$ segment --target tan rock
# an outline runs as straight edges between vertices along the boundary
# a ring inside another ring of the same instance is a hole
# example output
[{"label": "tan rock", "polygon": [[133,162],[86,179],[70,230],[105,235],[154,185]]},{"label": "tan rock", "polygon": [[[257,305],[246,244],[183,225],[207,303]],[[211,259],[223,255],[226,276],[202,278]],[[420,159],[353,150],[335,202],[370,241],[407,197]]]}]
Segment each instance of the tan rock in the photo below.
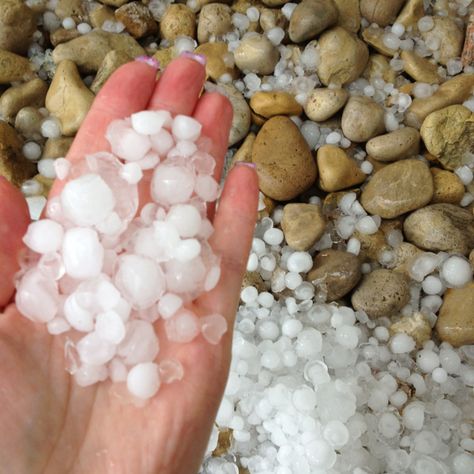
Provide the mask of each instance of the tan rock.
[{"label": "tan rock", "polygon": [[250,272],[246,271],[243,278],[241,288],[243,289],[249,286],[252,286],[256,288],[260,292],[267,291],[267,288],[264,281],[258,272]]},{"label": "tan rock", "polygon": [[451,170],[466,164],[466,155],[474,152],[474,114],[467,108],[461,105],[452,105],[432,113],[426,117],[420,130],[421,136],[428,151],[437,158],[444,167]]},{"label": "tan rock", "polygon": [[469,259],[471,266],[474,272],[474,249],[470,252],[469,257]]},{"label": "tan rock", "polygon": [[253,132],[250,132],[245,138],[243,142],[239,148],[235,153],[232,158],[229,168],[233,166],[236,162],[252,162],[252,150],[253,146],[256,136]]},{"label": "tan rock", "polygon": [[420,18],[422,18],[425,14],[423,0],[408,0],[398,16],[395,22],[403,24],[407,28],[411,26],[415,26]]},{"label": "tan rock", "polygon": [[438,73],[438,66],[427,59],[420,56],[413,51],[402,51],[400,56],[403,62],[404,71],[416,81],[431,84],[438,84],[441,82],[441,78]]},{"label": "tan rock", "polygon": [[372,138],[385,132],[384,117],[385,112],[383,107],[368,97],[362,96],[351,96],[343,110],[341,125],[344,135],[352,141],[357,142],[364,142]]},{"label": "tan rock", "polygon": [[74,19],[75,22],[78,23],[85,21],[87,18],[87,12],[84,3],[80,0],[58,0],[57,4],[54,11],[57,16],[62,20],[69,17]]},{"label": "tan rock", "polygon": [[115,11],[115,18],[122,23],[130,34],[135,38],[140,38],[154,34],[158,32],[158,26],[149,9],[142,3],[135,1],[126,3]]},{"label": "tan rock", "polygon": [[372,234],[364,234],[356,230],[353,235],[360,242],[361,248],[360,246],[359,258],[363,261],[374,261],[379,262],[381,256],[384,251],[390,251],[391,247],[387,244],[386,240],[385,235],[382,230],[378,230],[378,231]]},{"label": "tan rock", "polygon": [[127,0],[101,0],[101,3],[114,7],[120,7],[129,1]]},{"label": "tan rock", "polygon": [[363,73],[363,77],[367,79],[371,82],[376,78],[380,77],[389,83],[395,83],[397,76],[395,72],[391,67],[389,62],[386,56],[379,54],[371,54],[368,61],[367,66]]},{"label": "tan rock", "polygon": [[441,307],[438,319],[436,325],[436,329],[439,337],[442,341],[447,342],[456,347],[464,345],[474,344],[474,283],[472,282],[463,288],[457,289],[449,289],[445,292],[443,305]]},{"label": "tan rock", "polygon": [[247,35],[241,40],[240,44],[234,52],[235,65],[244,73],[251,72],[264,75],[272,74],[275,66],[278,61],[280,56],[278,50],[269,40],[266,36],[256,33],[252,33]]},{"label": "tan rock", "polygon": [[432,204],[416,211],[409,215],[404,223],[404,232],[407,240],[422,249],[433,251],[444,251],[468,255],[471,250],[474,246],[474,215],[469,211],[453,204],[442,203],[438,204]]},{"label": "tan rock", "polygon": [[461,56],[462,49],[464,41],[464,32],[458,25],[454,19],[446,16],[433,16],[434,26],[430,31],[420,33],[425,41],[427,42],[439,41],[439,49],[435,52],[438,62],[444,65],[446,65],[449,59]]},{"label": "tan rock", "polygon": [[80,33],[75,29],[71,29],[59,28],[50,34],[50,38],[51,44],[55,47],[60,44],[65,43],[79,37]]},{"label": "tan rock", "polygon": [[272,199],[262,193],[260,193],[262,196],[261,202],[262,202],[264,207],[258,211],[258,219],[262,219],[264,217],[270,217],[274,211],[276,207],[276,202]]},{"label": "tan rock", "polygon": [[4,177],[14,185],[18,187],[21,186],[22,182],[34,175],[36,168],[35,164],[23,157],[22,152],[22,141],[13,127],[0,120],[0,176]]},{"label": "tan rock", "polygon": [[48,196],[54,182],[54,179],[47,178],[40,174],[36,174],[32,179],[38,182],[41,186],[41,192],[40,194],[46,198],[48,198]]},{"label": "tan rock", "polygon": [[26,5],[24,1],[20,0],[0,0],[0,49],[6,50],[15,53],[21,54],[26,52],[31,42],[33,34],[36,29],[36,13]]},{"label": "tan rock", "polygon": [[286,201],[294,198],[309,188],[315,181],[317,174],[315,161],[305,140],[298,128],[288,117],[278,116],[268,120],[259,131],[252,150],[252,161],[256,163],[260,189],[263,193],[276,200]]},{"label": "tan rock", "polygon": [[314,204],[294,203],[284,205],[281,226],[284,233],[285,239],[289,246],[298,251],[304,251],[308,250],[317,242],[324,232],[326,225],[326,220],[322,214],[321,207]]},{"label": "tan rock", "polygon": [[330,192],[346,189],[359,184],[365,181],[366,175],[360,169],[355,161],[347,155],[343,149],[333,145],[324,145],[318,149],[317,156],[317,162],[319,174],[319,187],[325,191]]},{"label": "tan rock", "polygon": [[363,278],[362,282],[352,295],[352,304],[355,310],[364,310],[370,318],[374,319],[382,317],[389,317],[396,314],[409,302],[410,296],[409,286],[405,277],[399,273],[394,272],[386,269],[376,269]]},{"label": "tan rock", "polygon": [[229,140],[229,146],[231,146],[243,139],[247,134],[249,130],[251,121],[250,113],[250,109],[245,99],[240,91],[236,89],[232,84],[222,86],[226,94],[232,105],[234,111]]},{"label": "tan rock", "polygon": [[464,195],[465,191],[464,185],[458,176],[452,172],[433,167],[430,170],[433,177],[434,191],[431,203],[442,203],[459,204]]},{"label": "tan rock", "polygon": [[21,108],[28,106],[43,107],[48,86],[42,79],[37,78],[23,84],[9,88],[0,96],[0,115],[8,119],[12,119]]},{"label": "tan rock", "polygon": [[410,277],[410,269],[414,261],[422,252],[421,250],[414,245],[408,242],[403,242],[397,246],[393,249],[394,257],[392,266],[392,270],[403,274],[408,277]]},{"label": "tan rock", "polygon": [[162,69],[168,66],[171,61],[175,58],[175,49],[172,45],[171,47],[163,48],[158,49],[153,55],[154,58],[157,59]]},{"label": "tan rock", "polygon": [[365,68],[369,57],[368,49],[364,42],[360,40],[353,34],[340,27],[335,27],[322,34],[319,40],[320,52],[320,60],[317,72],[322,83],[326,86],[330,84],[340,85],[344,85],[353,81],[358,78]]},{"label": "tan rock", "polygon": [[421,161],[414,159],[408,159],[393,163],[376,172],[363,191],[361,197],[361,203],[367,212],[388,219],[393,218],[422,207],[431,201],[434,189],[432,177],[428,166]]},{"label": "tan rock", "polygon": [[393,24],[398,14],[406,0],[360,0],[360,10],[362,17],[366,18],[371,23],[375,23],[382,27]]},{"label": "tan rock", "polygon": [[401,319],[390,326],[390,330],[391,334],[396,334],[403,333],[412,337],[415,341],[418,348],[421,348],[425,342],[431,339],[431,334],[432,332],[430,324],[427,317],[422,313],[416,312],[411,315],[402,317]]},{"label": "tan rock", "polygon": [[58,64],[57,69],[46,97],[46,106],[51,114],[58,118],[60,122],[63,135],[71,136],[76,133],[90,108],[94,99],[94,95],[83,83],[76,66],[72,61],[65,60]]},{"label": "tan rock", "polygon": [[48,158],[53,159],[66,156],[73,142],[73,138],[67,137],[61,137],[57,138],[48,138],[43,149],[42,158]]},{"label": "tan rock", "polygon": [[163,38],[169,41],[173,41],[180,36],[186,36],[195,37],[196,27],[196,19],[195,14],[188,6],[181,4],[171,4],[166,10],[160,22],[160,33]]},{"label": "tan rock", "polygon": [[369,140],[366,145],[366,152],[374,158],[380,161],[394,161],[418,155],[420,142],[420,134],[417,129],[409,127],[405,127],[389,133],[375,137]]},{"label": "tan rock", "polygon": [[66,59],[73,61],[83,72],[94,72],[99,69],[106,55],[112,50],[120,51],[127,54],[133,58],[145,54],[143,48],[138,44],[136,40],[129,35],[110,33],[100,30],[95,30],[87,34],[81,36],[66,43],[58,45],[53,51],[53,60],[57,64]]},{"label": "tan rock", "polygon": [[262,8],[260,11],[259,23],[262,30],[266,32],[271,29],[277,27],[281,28],[287,33],[289,21],[279,9]]},{"label": "tan rock", "polygon": [[114,50],[111,50],[105,57],[98,71],[90,88],[93,93],[97,94],[102,87],[112,74],[121,66],[127,63],[133,59],[125,52],[122,52]]},{"label": "tan rock", "polygon": [[257,91],[252,97],[250,101],[250,106],[254,112],[263,117],[268,118],[278,115],[293,115],[298,116],[302,114],[302,106],[297,102],[292,94],[282,91],[276,91],[272,92],[268,91]]},{"label": "tan rock", "polygon": [[288,3],[289,0],[262,0],[262,3],[270,7],[276,7],[281,6],[287,3]]},{"label": "tan rock", "polygon": [[379,27],[376,25],[371,25],[364,29],[362,33],[362,37],[366,43],[378,52],[384,55],[392,57],[396,55],[398,50],[390,48],[384,44],[383,38],[385,33],[384,29]]},{"label": "tan rock", "polygon": [[93,28],[102,28],[102,25],[107,21],[113,22],[115,19],[114,11],[109,7],[105,5],[98,4],[93,7],[89,13],[89,19],[91,24]]},{"label": "tan rock", "polygon": [[216,81],[224,74],[230,74],[231,77],[235,79],[238,75],[238,70],[234,67],[232,54],[228,50],[227,44],[223,42],[211,42],[207,43],[204,43],[198,46],[195,51],[196,53],[205,55],[207,60],[206,67],[206,72],[209,77]]},{"label": "tan rock", "polygon": [[232,9],[227,5],[220,3],[210,3],[210,4],[203,6],[200,12],[197,29],[197,38],[199,43],[205,43],[221,37],[233,29],[232,20]]},{"label": "tan rock", "polygon": [[327,293],[326,300],[329,302],[341,299],[351,291],[357,284],[361,277],[361,264],[357,256],[351,253],[339,250],[332,249],[328,249],[320,252],[314,259],[314,265],[311,271],[307,275],[306,279],[314,284],[316,288],[320,289],[323,293]]},{"label": "tan rock", "polygon": [[345,104],[349,98],[349,94],[346,89],[338,88],[334,89],[326,88],[317,88],[312,91],[309,96],[304,108],[306,115],[312,120],[318,122],[327,120],[337,113]]},{"label": "tan rock", "polygon": [[338,17],[337,26],[341,26],[348,31],[353,33],[357,33],[360,28],[361,16],[360,11],[359,0],[334,0],[334,2],[338,11]]},{"label": "tan rock", "polygon": [[474,66],[474,13],[471,13],[466,29],[465,39],[462,53],[461,58],[463,66],[470,66],[470,67]]},{"label": "tan rock", "polygon": [[30,106],[22,108],[16,115],[15,120],[15,127],[16,131],[20,133],[24,138],[37,140],[41,140],[42,136],[40,132],[41,128],[41,124],[45,117],[40,113],[38,109]]},{"label": "tan rock", "polygon": [[31,69],[28,59],[8,51],[0,49],[0,84],[7,84],[18,81],[24,81],[33,79],[34,75]]},{"label": "tan rock", "polygon": [[314,38],[323,31],[337,22],[338,16],[338,11],[333,0],[303,0],[295,8],[291,16],[289,24],[289,36],[292,41],[296,43],[307,41]]}]

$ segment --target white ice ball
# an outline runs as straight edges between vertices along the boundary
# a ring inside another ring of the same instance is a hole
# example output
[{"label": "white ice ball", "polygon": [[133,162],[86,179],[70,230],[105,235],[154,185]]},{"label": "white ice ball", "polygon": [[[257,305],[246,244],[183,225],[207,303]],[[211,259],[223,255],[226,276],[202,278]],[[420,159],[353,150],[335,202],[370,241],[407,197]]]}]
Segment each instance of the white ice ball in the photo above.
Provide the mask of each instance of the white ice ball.
[{"label": "white ice ball", "polygon": [[461,287],[468,283],[472,278],[472,269],[469,262],[465,258],[457,256],[450,256],[443,264],[441,273],[446,282],[448,286],[453,287]]},{"label": "white ice ball", "polygon": [[176,313],[173,317],[165,321],[165,328],[167,336],[170,341],[184,343],[192,341],[199,333],[199,320],[193,312],[183,308]]},{"label": "white ice ball", "polygon": [[100,365],[109,362],[114,356],[116,352],[116,346],[113,344],[99,337],[98,333],[92,332],[85,336],[78,342],[76,347],[82,362],[92,365]]},{"label": "white ice ball", "polygon": [[155,170],[151,185],[151,193],[154,200],[157,204],[170,205],[186,202],[192,195],[194,187],[194,175],[190,170],[184,167],[168,165],[159,165]]},{"label": "white ice ball", "polygon": [[149,137],[140,134],[128,126],[127,122],[122,120],[116,120],[111,123],[107,129],[106,136],[110,144],[113,153],[126,161],[140,161],[147,153],[151,147],[151,142]]},{"label": "white ice ball", "polygon": [[195,141],[200,135],[202,127],[200,123],[196,120],[191,117],[183,115],[177,115],[174,119],[172,127],[172,132],[175,137],[179,140],[184,140]]},{"label": "white ice ball", "polygon": [[124,362],[128,365],[138,364],[144,362],[150,362],[154,360],[159,352],[160,347],[159,342],[152,324],[143,320],[131,320],[127,325],[125,338],[120,344],[118,348],[118,355],[123,358]]},{"label": "white ice ball", "polygon": [[142,111],[131,115],[131,123],[134,130],[138,133],[145,135],[153,135],[158,133],[162,128],[166,124],[170,123],[171,119],[171,115],[168,111],[162,110],[157,111]]},{"label": "white ice ball", "polygon": [[139,398],[144,399],[148,399],[154,396],[158,391],[160,387],[160,379],[158,365],[150,362],[148,363],[144,363],[138,364],[131,369],[127,377],[127,387],[130,393]]},{"label": "white ice ball", "polygon": [[41,219],[41,220],[31,223],[28,228],[23,240],[26,245],[35,252],[43,254],[50,253],[58,251],[61,246],[64,233],[63,228],[59,223],[49,219]]},{"label": "white ice ball", "polygon": [[172,206],[167,215],[166,220],[175,227],[182,238],[190,238],[195,236],[200,230],[202,220],[199,211],[195,206],[188,204],[178,204],[173,206]]}]

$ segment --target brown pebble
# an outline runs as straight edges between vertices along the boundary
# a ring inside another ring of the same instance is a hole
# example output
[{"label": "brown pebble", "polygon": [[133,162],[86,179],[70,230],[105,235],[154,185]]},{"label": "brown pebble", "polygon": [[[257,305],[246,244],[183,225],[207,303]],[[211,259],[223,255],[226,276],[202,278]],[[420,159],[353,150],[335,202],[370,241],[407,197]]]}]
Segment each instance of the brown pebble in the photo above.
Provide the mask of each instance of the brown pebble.
[{"label": "brown pebble", "polygon": [[416,312],[411,315],[402,317],[401,319],[390,326],[390,331],[392,334],[403,333],[412,337],[415,341],[418,348],[421,348],[425,342],[431,339],[432,330],[429,322],[426,316],[420,312]]},{"label": "brown pebble", "polygon": [[433,167],[430,170],[432,174],[434,187],[434,191],[431,203],[442,203],[459,204],[464,195],[465,191],[464,185],[458,176],[452,172]]},{"label": "brown pebble", "polygon": [[135,38],[140,38],[157,33],[158,29],[158,26],[147,6],[139,2],[136,1],[127,3],[116,10],[115,15],[116,19],[122,23],[130,34]]}]

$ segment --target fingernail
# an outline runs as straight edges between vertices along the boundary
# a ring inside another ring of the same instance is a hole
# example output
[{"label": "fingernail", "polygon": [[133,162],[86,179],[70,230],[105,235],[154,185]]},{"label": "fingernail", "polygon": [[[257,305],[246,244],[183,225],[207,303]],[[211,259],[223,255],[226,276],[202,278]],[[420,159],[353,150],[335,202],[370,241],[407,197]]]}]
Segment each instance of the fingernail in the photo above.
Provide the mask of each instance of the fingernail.
[{"label": "fingernail", "polygon": [[240,161],[235,163],[236,166],[245,166],[252,169],[256,169],[256,164],[251,162]]},{"label": "fingernail", "polygon": [[160,69],[160,64],[158,60],[156,58],[147,56],[146,55],[142,55],[142,56],[137,57],[136,56],[135,61],[144,63],[152,67],[157,70]]},{"label": "fingernail", "polygon": [[195,61],[204,66],[205,66],[207,61],[205,56],[201,54],[193,53],[189,51],[183,51],[180,55],[180,57],[182,57],[190,59]]}]

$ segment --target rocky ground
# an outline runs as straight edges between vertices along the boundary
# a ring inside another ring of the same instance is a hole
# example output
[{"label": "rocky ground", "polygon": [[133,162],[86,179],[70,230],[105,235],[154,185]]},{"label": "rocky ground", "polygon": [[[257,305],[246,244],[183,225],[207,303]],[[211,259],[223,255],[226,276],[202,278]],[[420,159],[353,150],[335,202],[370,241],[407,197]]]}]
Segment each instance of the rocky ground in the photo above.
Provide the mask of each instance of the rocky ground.
[{"label": "rocky ground", "polygon": [[[207,56],[208,89],[226,93],[235,108],[227,166],[237,161],[254,161],[260,178],[260,217],[246,275],[236,329],[236,346],[230,381],[210,447],[215,456],[207,458],[203,470],[208,473],[248,472],[252,473],[387,472],[473,472],[474,292],[472,273],[474,266],[474,3],[468,0],[304,0],[296,4],[281,0],[241,0],[216,3],[201,0],[173,3],[169,0],[100,0],[0,0],[0,174],[24,191],[33,217],[38,217],[54,177],[54,160],[65,155],[97,92],[116,68],[142,54],[156,57],[164,67],[185,49]],[[310,382],[308,364],[315,360],[325,364],[329,384],[340,382],[352,387],[358,412],[341,421],[352,427],[356,416],[365,417],[360,432],[350,427],[350,440],[341,445],[322,436],[337,456],[331,465],[297,451],[308,429],[288,430],[288,421],[275,427],[264,423],[281,412],[293,417],[308,412],[318,434],[333,420],[294,401],[291,409],[263,413],[260,394],[283,383],[294,398],[301,384],[308,384],[321,407],[325,388]],[[353,387],[364,386],[374,395],[387,375],[394,380],[393,390],[384,385],[386,403],[372,401]],[[302,334],[311,328],[323,336],[322,347],[313,353],[302,349]],[[424,404],[425,424],[415,427],[405,407],[415,402]],[[448,421],[438,406],[440,400],[449,400],[457,412]],[[387,414],[397,419],[400,427],[393,433],[379,422]],[[348,313],[354,322],[338,323],[332,321]],[[297,432],[304,436],[297,446],[290,443]],[[295,449],[299,465],[284,449]],[[332,351],[344,352],[336,364]]]}]

